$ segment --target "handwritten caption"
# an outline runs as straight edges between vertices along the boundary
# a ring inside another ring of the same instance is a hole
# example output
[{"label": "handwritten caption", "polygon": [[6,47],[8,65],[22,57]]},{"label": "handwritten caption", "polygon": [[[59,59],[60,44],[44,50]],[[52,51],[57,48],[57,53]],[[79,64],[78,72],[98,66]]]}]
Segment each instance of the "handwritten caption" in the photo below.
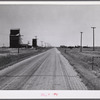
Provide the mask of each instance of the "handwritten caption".
[{"label": "handwritten caption", "polygon": [[42,98],[43,97],[52,96],[58,96],[58,93],[41,93]]}]

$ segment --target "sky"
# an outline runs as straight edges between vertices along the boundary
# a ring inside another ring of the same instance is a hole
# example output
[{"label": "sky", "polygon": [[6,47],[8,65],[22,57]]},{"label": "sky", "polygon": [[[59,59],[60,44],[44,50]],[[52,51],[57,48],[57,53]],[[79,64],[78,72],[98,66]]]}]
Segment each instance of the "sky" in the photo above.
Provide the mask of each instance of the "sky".
[{"label": "sky", "polygon": [[100,6],[98,5],[36,5],[32,4],[34,5],[0,5],[0,45],[1,47],[4,43],[5,46],[9,46],[9,39],[10,29],[16,29],[20,28],[20,34],[22,35],[23,43],[27,43],[29,40],[30,44],[32,43],[32,39],[36,36],[38,37],[38,45],[42,45],[40,41],[43,41],[52,45],[53,46],[58,46],[62,45],[71,46],[80,45],[80,37],[81,33],[79,32],[83,32],[83,45],[86,46],[92,46],[93,33],[93,29],[91,27],[95,26],[96,27],[95,32],[95,44],[96,46],[100,46]]}]

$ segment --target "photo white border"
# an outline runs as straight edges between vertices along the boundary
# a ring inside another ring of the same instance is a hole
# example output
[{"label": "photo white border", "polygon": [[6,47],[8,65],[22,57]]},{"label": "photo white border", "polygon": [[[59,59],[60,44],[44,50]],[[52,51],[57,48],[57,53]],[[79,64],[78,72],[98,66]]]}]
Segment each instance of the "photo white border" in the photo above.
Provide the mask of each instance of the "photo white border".
[{"label": "photo white border", "polygon": [[39,5],[100,5],[100,1],[0,1],[0,5],[6,5],[4,4],[9,5],[14,5],[12,4],[19,5],[23,5],[21,4],[28,5],[26,4],[34,5],[32,4]]},{"label": "photo white border", "polygon": [[[91,91],[87,90],[89,91],[80,90],[82,91],[78,90],[74,90],[76,91],[70,90],[66,91],[65,89],[64,91],[58,90],[59,91],[55,90],[54,91],[52,90],[42,90],[44,91],[40,90],[42,91],[38,90],[24,90],[26,91],[22,90],[11,90],[13,91],[9,90],[4,90],[6,91],[2,90],[4,91],[0,91],[0,99],[56,99],[54,98],[59,99],[100,99],[100,91]],[[40,95],[44,93],[46,95],[47,95],[47,96],[43,96]],[[56,93],[58,94],[57,96],[52,94]],[[50,95],[48,96],[48,94],[49,92]]]},{"label": "photo white border", "polygon": [[[100,99],[100,91],[98,90],[74,90],[76,91],[72,90],[0,90],[0,99],[59,99],[57,98],[62,99],[81,99],[79,98],[84,99]],[[100,1],[0,1],[0,6],[3,5],[100,5]],[[53,95],[56,93],[58,95]],[[43,95],[44,93],[44,97]]]}]

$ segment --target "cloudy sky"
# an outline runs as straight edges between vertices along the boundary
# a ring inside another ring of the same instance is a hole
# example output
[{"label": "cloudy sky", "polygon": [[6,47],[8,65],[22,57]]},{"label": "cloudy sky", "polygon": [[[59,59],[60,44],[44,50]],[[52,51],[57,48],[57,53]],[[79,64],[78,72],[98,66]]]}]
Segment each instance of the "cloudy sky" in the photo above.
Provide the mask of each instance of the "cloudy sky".
[{"label": "cloudy sky", "polygon": [[92,37],[93,31],[91,27],[94,26],[96,27],[95,32],[95,45],[100,46],[100,6],[94,5],[96,6],[90,5],[86,5],[88,6],[83,5],[79,6],[81,5],[0,5],[0,45],[1,47],[4,43],[5,46],[9,46],[9,39],[10,29],[13,29],[20,28],[20,32],[22,36],[23,34],[23,43],[27,43],[27,41],[30,41],[31,44],[32,40],[33,37],[36,36],[38,37],[38,45],[40,45],[40,41],[45,41],[43,42],[49,43],[53,46],[65,45],[69,46],[70,45],[79,45],[80,43],[80,33],[82,30],[83,34],[83,45],[86,45],[91,46],[92,44]]}]

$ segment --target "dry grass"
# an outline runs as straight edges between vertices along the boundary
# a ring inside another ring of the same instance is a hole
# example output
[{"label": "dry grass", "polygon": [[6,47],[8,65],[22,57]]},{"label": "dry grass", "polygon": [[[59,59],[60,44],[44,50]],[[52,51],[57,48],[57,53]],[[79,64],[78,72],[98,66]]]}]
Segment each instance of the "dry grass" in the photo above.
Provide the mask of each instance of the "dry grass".
[{"label": "dry grass", "polygon": [[[92,51],[92,48],[83,48],[83,50],[81,53],[79,48],[74,48],[70,50],[69,48],[61,48],[59,49],[63,52],[65,52],[66,49],[66,54],[70,56],[75,59],[75,60],[79,62],[79,61],[87,64],[89,66],[83,66],[86,67],[86,68],[91,70],[92,68],[92,64],[93,66],[94,69],[92,70],[99,71],[100,69],[100,50],[99,52],[100,48],[96,48],[96,51]],[[94,56],[94,61],[93,59]]]}]

